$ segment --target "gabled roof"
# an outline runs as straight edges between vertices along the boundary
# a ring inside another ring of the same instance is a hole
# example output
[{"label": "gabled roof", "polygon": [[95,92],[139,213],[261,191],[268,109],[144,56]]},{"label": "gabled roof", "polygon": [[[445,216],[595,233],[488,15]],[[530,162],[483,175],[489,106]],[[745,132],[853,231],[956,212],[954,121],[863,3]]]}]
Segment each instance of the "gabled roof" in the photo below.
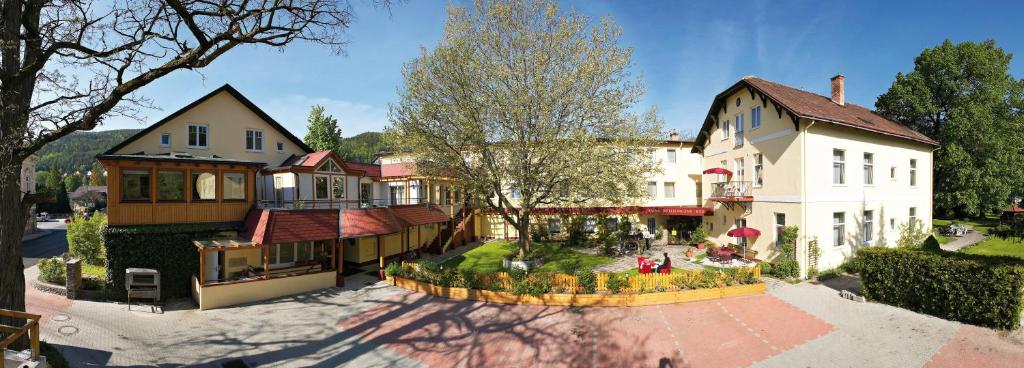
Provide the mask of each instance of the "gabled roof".
[{"label": "gabled roof", "polygon": [[381,165],[381,176],[390,178],[395,177],[409,177],[414,175],[415,173],[413,164],[409,163],[394,163],[392,164],[387,164]]},{"label": "gabled roof", "polygon": [[128,138],[119,144],[104,152],[103,155],[109,155],[114,154],[120,149],[137,140],[170,121],[222,92],[227,92],[271,126],[300,148],[306,152],[313,152],[313,150],[303,142],[243,95],[237,90],[229,84],[225,84],[185,106],[136,134]]},{"label": "gabled roof", "polygon": [[446,222],[451,218],[436,205],[427,205],[417,204],[415,205],[407,205],[391,206],[390,208],[398,219],[403,222],[405,226],[415,226],[429,224]]},{"label": "gabled roof", "polygon": [[914,130],[885,118],[862,106],[847,102],[843,105],[837,104],[828,97],[748,75],[715,97],[704,123],[696,139],[695,152],[703,148],[710,134],[710,129],[715,123],[714,118],[720,109],[730,107],[725,99],[745,87],[753,97],[757,91],[763,104],[767,106],[770,101],[778,109],[785,112],[795,123],[798,118],[810,119],[840,125],[936,146],[938,142]]},{"label": "gabled roof", "polygon": [[224,164],[254,166],[264,166],[266,163],[252,161],[223,158],[218,156],[194,156],[184,153],[146,154],[141,152],[133,154],[100,154],[96,156],[98,159],[109,160],[146,161],[183,162],[217,164]]},{"label": "gabled roof", "polygon": [[347,173],[355,173],[364,174],[362,170],[349,166],[348,162],[341,160],[341,158],[331,150],[324,150],[306,154],[301,156],[292,156],[285,160],[279,168],[275,168],[273,169],[286,168],[293,168],[297,167],[308,168],[315,168],[322,164],[327,159],[332,159]]},{"label": "gabled roof", "polygon": [[72,192],[67,195],[71,199],[78,199],[83,198],[89,193],[98,193],[107,194],[107,186],[87,186],[83,185],[76,189]]}]

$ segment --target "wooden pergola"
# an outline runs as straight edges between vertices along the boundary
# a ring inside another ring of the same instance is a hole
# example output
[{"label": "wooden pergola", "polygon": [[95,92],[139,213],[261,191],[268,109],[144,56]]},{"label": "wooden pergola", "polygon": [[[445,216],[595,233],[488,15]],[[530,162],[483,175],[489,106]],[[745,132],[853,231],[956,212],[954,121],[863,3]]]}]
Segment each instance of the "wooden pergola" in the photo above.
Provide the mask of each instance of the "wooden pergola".
[{"label": "wooden pergola", "polygon": [[228,238],[225,239],[197,240],[193,242],[199,253],[200,260],[199,275],[199,282],[200,286],[205,285],[205,271],[206,253],[210,252],[233,251],[257,249],[261,249],[263,257],[263,279],[269,279],[269,245],[261,244],[256,244],[251,241],[238,238]]}]

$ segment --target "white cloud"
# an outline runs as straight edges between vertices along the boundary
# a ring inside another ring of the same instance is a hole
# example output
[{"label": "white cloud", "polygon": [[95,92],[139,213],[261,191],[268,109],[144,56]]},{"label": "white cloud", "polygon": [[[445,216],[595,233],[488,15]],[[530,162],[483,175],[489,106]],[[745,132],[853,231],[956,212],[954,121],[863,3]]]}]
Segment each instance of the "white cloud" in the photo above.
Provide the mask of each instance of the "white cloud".
[{"label": "white cloud", "polygon": [[351,136],[368,131],[382,131],[387,125],[387,111],[385,107],[372,105],[364,103],[320,97],[313,97],[301,95],[290,95],[273,99],[266,103],[260,105],[260,107],[294,134],[300,138],[304,136],[307,130],[307,118],[312,105],[323,105],[326,113],[332,115],[338,120],[344,136]]}]

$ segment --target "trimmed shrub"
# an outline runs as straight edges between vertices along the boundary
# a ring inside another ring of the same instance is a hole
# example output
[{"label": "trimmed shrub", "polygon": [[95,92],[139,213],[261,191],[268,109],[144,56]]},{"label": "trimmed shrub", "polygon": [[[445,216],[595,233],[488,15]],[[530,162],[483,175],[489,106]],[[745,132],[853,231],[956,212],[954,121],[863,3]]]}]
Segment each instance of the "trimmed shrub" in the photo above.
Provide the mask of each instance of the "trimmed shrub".
[{"label": "trimmed shrub", "polygon": [[621,274],[612,272],[607,274],[606,287],[610,293],[615,294],[620,293],[621,289],[627,285],[629,280]]},{"label": "trimmed shrub", "polygon": [[107,277],[112,290],[120,292],[124,290],[125,269],[134,267],[155,269],[161,272],[161,297],[165,299],[190,296],[191,276],[199,273],[199,253],[191,241],[211,238],[226,228],[222,225],[204,224],[190,224],[188,225],[159,225],[120,227],[107,227],[103,233],[107,256]]},{"label": "trimmed shrub", "polygon": [[390,262],[385,268],[385,275],[389,277],[393,277],[399,274],[400,268],[401,270],[401,265],[397,262]]},{"label": "trimmed shrub", "polygon": [[80,216],[75,216],[68,225],[66,234],[70,256],[80,258],[83,262],[94,265],[102,265],[104,257],[103,240],[103,230],[106,226],[107,222],[107,215],[97,211],[94,215],[87,219]]},{"label": "trimmed shrub", "polygon": [[63,257],[59,256],[45,259],[41,259],[38,264],[39,272],[39,280],[49,283],[64,285],[66,282],[66,265]]},{"label": "trimmed shrub", "polygon": [[868,299],[951,320],[1001,329],[1014,329],[1020,325],[1024,296],[1024,264],[1019,259],[1008,257],[981,256],[958,253],[943,254],[910,249],[869,248],[858,251],[857,262],[865,295]]},{"label": "trimmed shrub", "polygon": [[584,267],[576,271],[575,275],[577,279],[577,285],[582,288],[584,292],[588,294],[592,294],[596,292],[597,284],[597,279],[596,275],[590,267]]}]

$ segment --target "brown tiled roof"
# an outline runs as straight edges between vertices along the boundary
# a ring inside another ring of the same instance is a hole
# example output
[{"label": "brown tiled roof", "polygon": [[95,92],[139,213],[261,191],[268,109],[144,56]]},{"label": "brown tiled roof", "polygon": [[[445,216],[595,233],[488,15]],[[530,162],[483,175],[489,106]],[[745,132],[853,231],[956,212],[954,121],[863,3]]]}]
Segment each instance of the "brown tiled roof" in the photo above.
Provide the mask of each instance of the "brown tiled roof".
[{"label": "brown tiled roof", "polygon": [[[715,113],[720,109],[724,99],[741,88],[748,86],[762,93],[780,106],[798,117],[831,123],[891,136],[915,141],[931,145],[938,145],[938,142],[914,130],[885,118],[862,106],[847,102],[843,105],[836,104],[828,97],[755,77],[745,77],[725,91],[717,95],[709,112],[709,116]],[[709,117],[702,128],[702,134],[698,135],[697,146],[704,146],[711,123]]]},{"label": "brown tiled roof", "polygon": [[342,212],[342,238],[353,238],[370,236],[391,234],[401,232],[403,228],[400,222],[388,208],[369,208],[367,209],[347,210]]},{"label": "brown tiled roof", "polygon": [[1024,212],[1024,208],[1021,207],[1016,204],[1012,204],[1003,211],[1005,213],[1020,213]]},{"label": "brown tiled roof", "polygon": [[390,207],[396,217],[403,222],[405,226],[415,226],[429,224],[447,222],[450,218],[436,205],[428,205],[418,204],[416,205],[408,205],[394,206]]},{"label": "brown tiled roof", "polygon": [[323,150],[299,156],[292,155],[281,164],[281,168],[299,167],[306,168],[314,168],[318,166],[326,159],[330,157],[335,158],[345,172],[350,173],[354,172],[358,173],[362,173],[364,170],[350,166],[350,163],[342,160],[330,150]]},{"label": "brown tiled roof", "polygon": [[345,161],[344,164],[353,169],[365,172],[365,176],[374,179],[379,179],[381,176],[381,166],[377,164],[358,163],[358,162]]},{"label": "brown tiled roof", "polygon": [[397,163],[395,164],[389,164],[381,165],[381,173],[382,177],[406,177],[414,175],[413,165],[408,163]]},{"label": "brown tiled roof", "polygon": [[338,210],[263,210],[253,209],[247,216],[243,226],[242,237],[249,239],[256,244],[273,244],[304,241],[327,240],[338,239]]}]

